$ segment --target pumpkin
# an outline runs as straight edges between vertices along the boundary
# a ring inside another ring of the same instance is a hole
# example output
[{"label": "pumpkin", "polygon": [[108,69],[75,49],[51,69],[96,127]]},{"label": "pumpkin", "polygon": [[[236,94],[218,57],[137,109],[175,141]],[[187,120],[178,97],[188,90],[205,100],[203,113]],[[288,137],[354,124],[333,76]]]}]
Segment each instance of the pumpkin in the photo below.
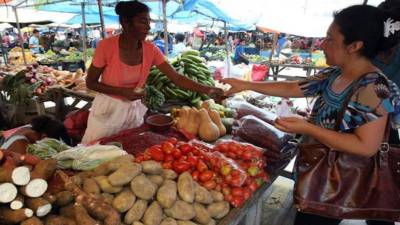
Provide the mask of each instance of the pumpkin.
[{"label": "pumpkin", "polygon": [[224,136],[226,133],[226,129],[221,120],[220,115],[216,110],[209,110],[208,112],[211,119],[217,126],[219,130],[220,134],[220,136]]},{"label": "pumpkin", "polygon": [[206,109],[202,109],[199,111],[200,119],[200,125],[198,133],[200,138],[205,141],[210,142],[212,142],[218,139],[220,135],[219,129],[217,125],[212,121]]}]

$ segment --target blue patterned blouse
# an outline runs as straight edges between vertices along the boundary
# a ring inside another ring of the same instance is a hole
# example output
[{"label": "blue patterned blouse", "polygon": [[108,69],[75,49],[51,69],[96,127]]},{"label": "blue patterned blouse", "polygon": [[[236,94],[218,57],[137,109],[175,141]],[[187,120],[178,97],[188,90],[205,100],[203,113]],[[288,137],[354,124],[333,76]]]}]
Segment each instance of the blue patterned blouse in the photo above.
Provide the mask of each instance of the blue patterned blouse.
[{"label": "blue patterned blouse", "polygon": [[[395,83],[388,81],[383,74],[374,72],[366,75],[359,81],[359,87],[351,97],[339,128],[343,132],[350,132],[354,129],[389,113],[390,115],[392,127],[396,129],[400,129],[400,94],[399,89]],[[341,107],[353,85],[349,85],[342,93],[338,94],[332,91],[331,87],[334,81],[341,73],[341,69],[332,67],[323,70],[318,74],[308,78],[304,81],[300,82],[300,86],[303,92],[306,97],[317,96],[310,118],[311,122],[322,127],[333,130]]]}]

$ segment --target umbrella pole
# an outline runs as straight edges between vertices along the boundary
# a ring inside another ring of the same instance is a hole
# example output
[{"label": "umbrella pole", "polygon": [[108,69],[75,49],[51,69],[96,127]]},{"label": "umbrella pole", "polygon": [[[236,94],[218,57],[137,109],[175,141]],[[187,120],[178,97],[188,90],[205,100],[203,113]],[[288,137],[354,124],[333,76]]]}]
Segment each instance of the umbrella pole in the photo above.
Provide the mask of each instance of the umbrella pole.
[{"label": "umbrella pole", "polygon": [[17,8],[15,7],[13,7],[14,12],[17,26],[18,32],[18,38],[20,45],[20,46],[22,50],[22,54],[25,67],[27,64],[24,48],[24,45],[21,33],[21,29],[19,21],[18,13],[17,12]]},{"label": "umbrella pole", "polygon": [[83,60],[86,65],[87,56],[86,54],[87,46],[87,36],[85,14],[85,3],[83,2],[81,3],[82,13],[82,26],[83,34],[82,39],[83,37]]},{"label": "umbrella pole", "polygon": [[225,43],[226,54],[226,58],[227,64],[226,62],[227,70],[227,76],[229,77],[231,73],[231,70],[230,65],[231,67],[230,58],[230,52],[228,44],[229,40],[228,39],[229,33],[228,33],[226,21],[224,21],[224,25],[225,39],[226,40]]},{"label": "umbrella pole", "polygon": [[6,57],[7,52],[6,52],[2,42],[2,37],[0,32],[0,47],[4,61],[5,65],[7,65],[7,55]]},{"label": "umbrella pole", "polygon": [[169,45],[168,42],[168,35],[167,24],[166,7],[166,0],[162,0],[163,19],[164,31],[164,41],[165,45],[164,46],[164,53],[167,58],[168,56]]},{"label": "umbrella pole", "polygon": [[106,36],[105,30],[104,17],[102,9],[102,2],[101,0],[97,0],[99,10],[100,20],[102,32],[101,32],[103,40]]}]

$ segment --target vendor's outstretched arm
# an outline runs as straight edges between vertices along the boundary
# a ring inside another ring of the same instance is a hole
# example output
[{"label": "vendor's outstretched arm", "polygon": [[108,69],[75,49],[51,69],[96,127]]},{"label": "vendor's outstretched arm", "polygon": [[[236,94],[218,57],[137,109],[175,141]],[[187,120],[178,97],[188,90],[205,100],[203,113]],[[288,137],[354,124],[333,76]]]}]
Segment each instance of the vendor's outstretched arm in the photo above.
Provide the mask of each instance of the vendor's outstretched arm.
[{"label": "vendor's outstretched arm", "polygon": [[91,65],[89,69],[87,74],[86,81],[87,88],[104,94],[115,95],[123,97],[129,100],[135,100],[139,99],[143,97],[143,94],[135,93],[133,88],[127,88],[113,87],[99,82],[99,79],[104,70],[104,68],[98,68],[92,65]]},{"label": "vendor's outstretched arm", "polygon": [[282,97],[305,97],[299,85],[299,81],[286,81],[272,82],[274,81],[268,82],[269,81],[263,82],[252,82],[231,78],[227,78],[222,80],[222,82],[231,85],[231,89],[225,93],[228,95],[231,95],[238,92],[249,90],[255,91],[266,95]]},{"label": "vendor's outstretched arm", "polygon": [[174,83],[178,86],[187,89],[197,92],[203,93],[206,94],[218,94],[219,91],[221,95],[222,94],[222,90],[217,88],[203,85],[193,81],[190,79],[182,75],[175,71],[175,69],[167,62],[165,62],[161,64],[156,67],[163,73]]}]

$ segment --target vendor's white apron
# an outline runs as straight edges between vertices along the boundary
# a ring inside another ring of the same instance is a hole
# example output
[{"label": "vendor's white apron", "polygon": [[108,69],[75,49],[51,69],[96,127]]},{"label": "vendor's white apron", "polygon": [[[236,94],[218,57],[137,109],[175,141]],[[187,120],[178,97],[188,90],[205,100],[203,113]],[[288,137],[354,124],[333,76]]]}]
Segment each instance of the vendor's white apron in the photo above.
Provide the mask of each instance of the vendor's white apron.
[{"label": "vendor's white apron", "polygon": [[92,104],[91,111],[89,115],[87,126],[82,142],[83,144],[87,144],[91,142],[117,133],[122,130],[138,127],[143,124],[143,118],[147,111],[147,107],[143,105],[140,99],[139,100],[131,101],[114,98],[104,94],[98,93],[95,98]]}]

